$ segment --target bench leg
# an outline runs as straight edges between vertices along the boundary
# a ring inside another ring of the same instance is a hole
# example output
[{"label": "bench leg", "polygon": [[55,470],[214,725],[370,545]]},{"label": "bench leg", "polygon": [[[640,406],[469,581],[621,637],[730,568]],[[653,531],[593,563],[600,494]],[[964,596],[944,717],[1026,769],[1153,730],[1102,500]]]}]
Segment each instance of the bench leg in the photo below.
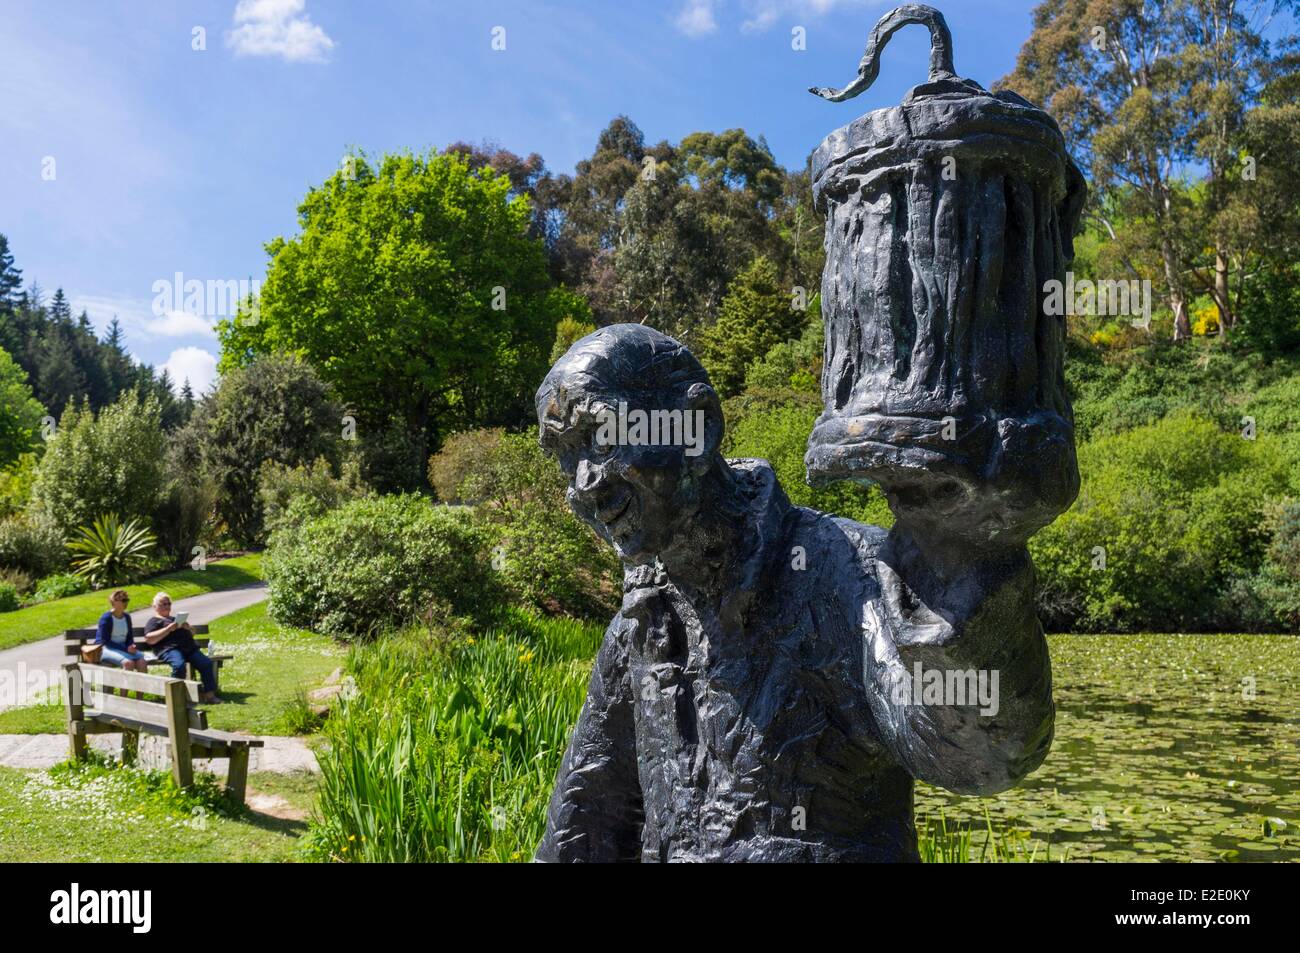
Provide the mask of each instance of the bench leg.
[{"label": "bench leg", "polygon": [[124,766],[134,765],[137,761],[138,755],[139,736],[138,732],[124,731],[122,736],[121,759]]},{"label": "bench leg", "polygon": [[177,785],[183,789],[191,787],[193,783],[192,751],[188,732],[186,688],[183,681],[169,680],[165,689],[169,727],[168,734],[173,776]]},{"label": "bench leg", "polygon": [[85,724],[82,720],[83,710],[81,693],[82,685],[79,665],[71,664],[65,667],[64,695],[70,751],[70,756],[74,759],[80,761],[85,759],[87,751]]},{"label": "bench leg", "polygon": [[243,804],[245,799],[249,760],[249,747],[238,747],[230,751],[229,760],[229,767],[226,791],[237,803]]},{"label": "bench leg", "polygon": [[87,742],[84,722],[70,722],[68,726],[68,732],[70,747],[70,756],[74,759],[80,761],[85,760],[87,752]]}]

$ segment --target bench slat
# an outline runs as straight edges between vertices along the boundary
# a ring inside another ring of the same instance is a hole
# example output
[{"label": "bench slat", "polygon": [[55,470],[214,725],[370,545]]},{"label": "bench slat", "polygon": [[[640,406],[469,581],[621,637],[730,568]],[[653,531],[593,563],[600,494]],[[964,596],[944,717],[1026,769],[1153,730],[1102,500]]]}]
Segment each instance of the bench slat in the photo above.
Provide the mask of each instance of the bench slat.
[{"label": "bench slat", "polygon": [[[85,683],[97,689],[108,688],[139,692],[160,698],[164,697],[167,678],[135,672],[130,672],[106,666],[86,665],[81,670]],[[186,681],[188,700],[196,705],[199,701],[199,687],[197,683]]]},{"label": "bench slat", "polygon": [[[166,733],[168,726],[168,714],[165,704],[109,694],[88,689],[86,702],[87,706],[86,717],[92,717],[103,714],[110,715],[122,715],[144,722],[155,723]],[[207,720],[205,711],[191,708],[187,705],[186,718],[190,728],[200,730],[207,728]]]}]

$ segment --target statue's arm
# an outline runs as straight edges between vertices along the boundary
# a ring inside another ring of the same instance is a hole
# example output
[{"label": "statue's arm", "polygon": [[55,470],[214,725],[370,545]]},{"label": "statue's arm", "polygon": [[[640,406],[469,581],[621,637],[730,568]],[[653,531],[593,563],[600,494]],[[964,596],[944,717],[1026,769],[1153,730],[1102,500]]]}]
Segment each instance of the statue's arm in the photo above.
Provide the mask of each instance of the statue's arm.
[{"label": "statue's arm", "polygon": [[544,862],[610,862],[639,860],[643,809],[636,759],[635,731],[632,714],[633,694],[629,676],[626,627],[619,616],[608,629],[591,674],[586,700],[561,764],[548,809],[545,832],[534,859]]},{"label": "statue's arm", "polygon": [[[898,531],[892,534],[877,564],[881,596],[867,603],[864,616],[866,691],[882,738],[913,777],[961,794],[989,795],[1011,787],[1041,764],[1050,748],[1055,720],[1048,648],[1034,608],[1033,566],[1024,547],[996,554],[963,552],[953,561],[924,555]],[[943,676],[943,703],[933,705],[936,677]],[[946,562],[954,568],[948,575],[934,568]]]}]

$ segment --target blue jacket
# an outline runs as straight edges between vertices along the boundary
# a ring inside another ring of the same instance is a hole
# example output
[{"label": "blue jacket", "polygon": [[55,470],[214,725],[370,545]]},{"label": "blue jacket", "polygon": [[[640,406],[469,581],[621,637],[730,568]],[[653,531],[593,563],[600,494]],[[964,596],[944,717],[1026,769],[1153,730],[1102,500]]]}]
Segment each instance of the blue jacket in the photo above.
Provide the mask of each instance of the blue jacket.
[{"label": "blue jacket", "polygon": [[[101,645],[112,645],[116,648],[119,644],[112,643],[113,622],[114,618],[111,610],[105,612],[100,618],[97,625],[97,633],[94,644]],[[131,618],[129,614],[123,614],[128,628],[125,646],[120,646],[123,651],[128,651],[134,642],[131,632]]]}]

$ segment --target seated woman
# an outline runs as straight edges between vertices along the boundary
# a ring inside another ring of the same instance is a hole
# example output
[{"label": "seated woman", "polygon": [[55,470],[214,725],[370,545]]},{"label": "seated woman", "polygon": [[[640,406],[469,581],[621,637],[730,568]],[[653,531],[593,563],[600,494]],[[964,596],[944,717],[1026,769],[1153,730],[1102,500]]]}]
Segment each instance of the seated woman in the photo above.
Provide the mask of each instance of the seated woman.
[{"label": "seated woman", "polygon": [[155,594],[152,604],[155,615],[146,622],[144,629],[145,641],[153,647],[159,658],[171,665],[171,675],[175,678],[184,678],[187,664],[193,666],[199,672],[201,683],[200,702],[208,704],[220,703],[214,665],[197,647],[189,623],[179,627],[171,614],[171,600],[165,592]]},{"label": "seated woman", "polygon": [[102,648],[100,664],[113,667],[120,667],[128,671],[147,672],[147,664],[141,652],[133,642],[131,617],[125,612],[130,598],[124,590],[115,590],[110,597],[111,609],[100,617],[94,644]]}]

